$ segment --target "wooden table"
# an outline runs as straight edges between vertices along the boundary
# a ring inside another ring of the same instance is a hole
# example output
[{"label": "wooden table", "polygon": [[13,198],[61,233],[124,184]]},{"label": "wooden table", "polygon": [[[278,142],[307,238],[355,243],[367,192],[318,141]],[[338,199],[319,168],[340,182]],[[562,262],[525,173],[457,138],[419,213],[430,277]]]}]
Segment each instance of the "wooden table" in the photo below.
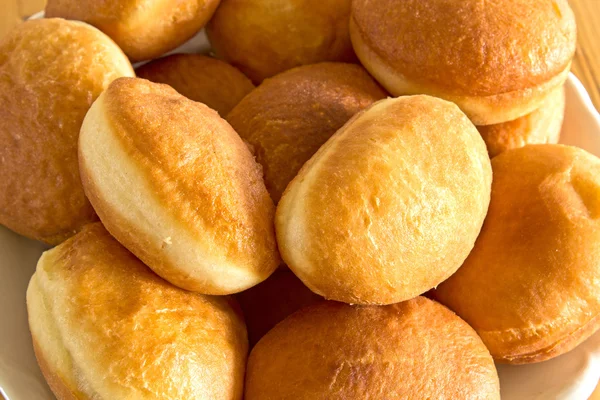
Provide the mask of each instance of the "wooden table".
[{"label": "wooden table", "polygon": [[576,56],[572,68],[572,70],[584,84],[598,110],[600,110],[600,0],[570,0],[570,3],[576,15],[578,24],[578,44]]},{"label": "wooden table", "polygon": [[[587,89],[596,107],[600,111],[600,0],[569,0],[578,20],[578,47],[572,70],[579,78]],[[4,0],[3,10],[0,16],[0,38],[23,18],[43,9],[46,0]],[[589,400],[600,400],[600,385],[595,393]]]}]

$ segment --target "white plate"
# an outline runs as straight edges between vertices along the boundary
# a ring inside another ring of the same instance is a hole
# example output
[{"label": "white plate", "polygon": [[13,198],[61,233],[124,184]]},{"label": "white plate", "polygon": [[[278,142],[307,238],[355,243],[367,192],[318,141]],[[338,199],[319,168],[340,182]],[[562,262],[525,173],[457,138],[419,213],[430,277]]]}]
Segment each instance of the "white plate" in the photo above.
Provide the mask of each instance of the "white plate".
[{"label": "white plate", "polygon": [[[42,244],[19,236],[0,226],[0,358],[0,393],[8,400],[23,400],[54,399],[43,378],[34,357],[28,328],[25,301],[26,288],[30,277],[34,271],[37,260],[45,248]],[[600,331],[569,353],[543,363],[521,366],[498,365],[503,400],[587,400],[600,379]],[[574,75],[570,75],[566,85],[566,113],[561,142],[581,147],[600,157],[600,118],[583,86]],[[206,52],[209,47],[203,32],[178,50],[182,52]]]}]

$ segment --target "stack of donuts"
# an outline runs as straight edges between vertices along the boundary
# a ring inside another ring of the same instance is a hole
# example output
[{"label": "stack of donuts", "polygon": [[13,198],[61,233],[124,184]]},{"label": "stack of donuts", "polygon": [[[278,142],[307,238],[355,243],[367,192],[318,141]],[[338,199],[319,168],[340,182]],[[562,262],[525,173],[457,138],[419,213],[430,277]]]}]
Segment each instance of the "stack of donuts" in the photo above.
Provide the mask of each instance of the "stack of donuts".
[{"label": "stack of donuts", "polygon": [[[48,0],[45,18],[22,23],[0,43],[0,225],[55,247],[42,254],[26,294],[35,357],[57,399],[210,399],[214,400],[403,399],[500,399],[500,386],[495,363],[521,364],[542,362],[570,351],[600,329],[600,159],[578,148],[558,144],[565,104],[564,85],[576,47],[576,24],[567,0],[177,0]],[[205,28],[212,48],[210,54],[166,54]]]}]

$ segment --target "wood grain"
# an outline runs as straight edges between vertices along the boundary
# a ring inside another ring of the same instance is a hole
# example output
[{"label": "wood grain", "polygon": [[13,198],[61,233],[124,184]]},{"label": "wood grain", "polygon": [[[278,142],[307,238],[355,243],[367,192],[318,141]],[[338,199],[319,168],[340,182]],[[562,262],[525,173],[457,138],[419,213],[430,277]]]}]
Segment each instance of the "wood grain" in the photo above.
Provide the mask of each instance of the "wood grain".
[{"label": "wood grain", "polygon": [[575,74],[582,82],[588,91],[597,109],[600,110],[600,0],[570,0],[571,6],[576,16],[578,25],[578,41],[577,52],[573,63],[572,70]]},{"label": "wood grain", "polygon": [[[577,52],[573,63],[572,70],[582,82],[588,91],[597,109],[600,109],[600,0],[569,0],[578,22],[578,41]],[[4,0],[0,17],[0,38],[22,19],[43,9],[46,0]],[[600,387],[589,400],[600,400]]]}]

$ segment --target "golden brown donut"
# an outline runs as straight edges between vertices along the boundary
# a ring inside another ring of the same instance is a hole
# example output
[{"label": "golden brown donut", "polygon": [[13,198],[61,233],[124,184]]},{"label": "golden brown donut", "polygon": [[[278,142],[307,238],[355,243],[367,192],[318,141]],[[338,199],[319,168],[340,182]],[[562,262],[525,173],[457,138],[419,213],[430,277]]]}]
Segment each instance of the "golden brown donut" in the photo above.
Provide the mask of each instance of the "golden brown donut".
[{"label": "golden brown donut", "polygon": [[210,19],[219,4],[219,0],[179,0],[175,3],[171,0],[48,0],[45,11],[46,17],[59,17],[84,21],[97,27],[113,39],[123,50],[133,62],[141,61],[155,58],[183,44],[197,33]]},{"label": "golden brown donut", "polygon": [[213,110],[202,104],[189,100],[168,86],[137,78],[114,81],[94,104],[84,120],[79,141],[79,159],[84,189],[104,225],[113,236],[163,278],[182,288],[207,294],[227,294],[242,291],[266,279],[280,264],[273,226],[274,206],[265,188],[260,167],[236,132]]},{"label": "golden brown donut", "polygon": [[0,223],[20,234],[52,244],[57,244],[74,234],[85,224],[98,219],[85,196],[80,181],[77,159],[77,141],[83,118],[93,102],[113,79],[123,76],[134,76],[134,72],[127,58],[112,40],[95,28],[87,24],[56,19],[42,19],[24,23],[15,28],[0,44]]},{"label": "golden brown donut", "polygon": [[233,299],[226,297],[213,297],[192,293],[175,287],[157,276],[108,234],[99,222],[86,226],[79,234],[42,255],[27,290],[27,305],[35,352],[42,371],[51,388],[59,400],[87,399],[241,399],[248,343],[243,319]]},{"label": "golden brown donut", "polygon": [[223,118],[247,94],[255,88],[252,82],[236,68],[224,62],[211,57],[194,54],[175,54],[155,60],[140,67],[136,70],[137,76],[158,83],[168,84],[180,93],[192,100],[200,102],[217,111]]},{"label": "golden brown donut", "polygon": [[288,184],[296,175],[302,166],[319,148],[325,142],[355,114],[378,100],[385,98],[386,94],[364,69],[358,65],[339,63],[322,63],[313,65],[298,67],[267,80],[242,100],[226,118],[240,136],[253,146],[257,160],[263,167],[266,186],[273,200],[277,203]]},{"label": "golden brown donut", "polygon": [[237,67],[256,83],[293,67],[327,61],[351,62],[356,60],[349,37],[348,26],[351,0],[296,0],[290,1],[270,0],[223,0],[207,27],[207,33],[212,46],[217,56]]},{"label": "golden brown donut", "polygon": [[566,0],[428,0],[407,0],[400,2],[393,0],[355,0],[352,4],[350,33],[354,49],[362,63],[385,88],[394,95],[421,94],[433,95],[455,102],[476,125],[488,125],[514,120],[538,109],[551,92],[561,86],[567,77],[576,46],[576,27],[574,15]]},{"label": "golden brown donut", "polygon": [[494,125],[480,126],[477,127],[487,146],[490,157],[493,157],[507,150],[514,148],[522,147],[528,144],[558,143],[562,126],[565,110],[565,91],[563,86],[557,90],[551,93],[539,109],[525,116],[512,121],[507,122]]},{"label": "golden brown donut", "polygon": [[517,364],[544,361],[573,349],[600,327],[600,164],[600,160],[580,148],[547,144],[530,146],[505,152],[491,160],[494,176],[489,212],[480,235],[472,252],[458,272],[438,287],[435,297],[452,309],[474,327],[498,362]]},{"label": "golden brown donut", "polygon": [[304,308],[290,316],[263,337],[250,354],[247,369],[245,393],[245,400],[305,400],[322,399],[335,400],[358,399],[382,400],[387,399],[500,399],[498,376],[490,354],[472,328],[453,313],[438,303],[421,296],[406,302],[383,307],[369,306],[354,306],[332,302],[324,302]]},{"label": "golden brown donut", "polygon": [[290,271],[286,269],[279,269],[266,280],[256,286],[236,295],[244,315],[247,326],[249,343],[251,348],[270,330],[278,323],[299,309],[323,299],[311,291]]},{"label": "golden brown donut", "polygon": [[382,100],[354,117],[326,142],[304,166],[287,188],[277,208],[276,229],[280,252],[287,265],[312,291],[329,299],[355,304],[390,304],[410,299],[438,285],[458,269],[471,250],[485,217],[489,201],[492,173],[489,158],[483,141],[477,130],[455,104],[425,95]]}]

